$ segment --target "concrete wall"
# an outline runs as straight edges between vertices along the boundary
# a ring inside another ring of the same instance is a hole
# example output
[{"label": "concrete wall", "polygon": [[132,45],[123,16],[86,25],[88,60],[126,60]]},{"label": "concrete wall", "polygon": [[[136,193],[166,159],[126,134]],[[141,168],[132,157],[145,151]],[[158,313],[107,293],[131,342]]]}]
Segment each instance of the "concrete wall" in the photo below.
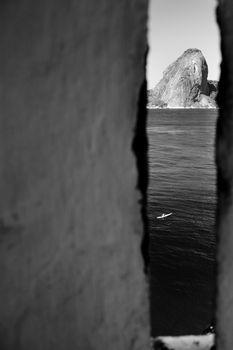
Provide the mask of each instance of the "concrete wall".
[{"label": "concrete wall", "polygon": [[219,102],[221,108],[217,134],[217,153],[218,175],[218,197],[219,201],[218,206],[218,282],[217,307],[217,349],[222,350],[231,350],[233,342],[233,204],[232,206],[233,198],[233,4],[231,0],[219,0],[219,4],[218,17],[221,30],[223,63],[222,61]]},{"label": "concrete wall", "polygon": [[3,0],[0,5],[0,221],[0,349],[14,349],[29,350],[144,349],[149,339],[149,327],[147,286],[140,249],[143,231],[139,200],[142,196],[137,189],[137,172],[135,156],[132,151],[132,142],[136,121],[139,90],[144,78],[144,57],[146,45],[147,1],[143,0],[83,0],[17,1]]}]

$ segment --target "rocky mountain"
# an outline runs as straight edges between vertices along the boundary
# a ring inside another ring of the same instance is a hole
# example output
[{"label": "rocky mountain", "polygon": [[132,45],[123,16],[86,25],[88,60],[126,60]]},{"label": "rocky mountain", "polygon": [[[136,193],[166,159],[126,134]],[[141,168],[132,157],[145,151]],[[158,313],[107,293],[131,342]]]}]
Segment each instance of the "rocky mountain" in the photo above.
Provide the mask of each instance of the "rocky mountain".
[{"label": "rocky mountain", "polygon": [[208,65],[201,51],[197,49],[188,49],[174,62],[166,68],[163,74],[163,78],[159,82],[154,89],[148,91],[148,107],[179,107],[202,108],[213,108],[217,107],[215,100],[217,93],[218,82],[209,80],[207,80],[208,74]]}]

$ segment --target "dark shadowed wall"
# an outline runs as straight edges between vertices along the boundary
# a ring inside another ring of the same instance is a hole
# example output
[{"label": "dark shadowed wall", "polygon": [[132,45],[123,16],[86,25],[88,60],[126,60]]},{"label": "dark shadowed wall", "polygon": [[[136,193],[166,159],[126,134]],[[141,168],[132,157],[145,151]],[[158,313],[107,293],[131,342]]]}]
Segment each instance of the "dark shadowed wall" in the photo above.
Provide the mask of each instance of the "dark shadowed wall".
[{"label": "dark shadowed wall", "polygon": [[233,3],[229,0],[219,0],[218,18],[221,31],[223,60],[221,69],[220,92],[219,96],[220,116],[218,123],[217,142],[218,185],[218,238],[219,242],[218,249],[218,284],[217,307],[217,349],[222,350],[231,350],[233,342],[233,203],[233,110]]},{"label": "dark shadowed wall", "polygon": [[143,231],[139,202],[141,195],[137,189],[137,175],[136,159],[132,149],[139,93],[144,77],[144,58],[146,47],[147,1],[143,0],[92,0],[6,1],[0,2],[0,222],[0,348],[4,350],[13,349],[27,350],[146,349],[149,337],[149,327],[147,286],[140,249]]}]

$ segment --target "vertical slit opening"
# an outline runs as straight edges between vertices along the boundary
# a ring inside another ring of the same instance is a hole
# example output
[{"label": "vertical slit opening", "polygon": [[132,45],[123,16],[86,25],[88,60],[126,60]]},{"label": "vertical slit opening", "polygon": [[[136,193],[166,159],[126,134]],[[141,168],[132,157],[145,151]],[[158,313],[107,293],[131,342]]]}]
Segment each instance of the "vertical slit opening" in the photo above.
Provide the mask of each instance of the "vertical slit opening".
[{"label": "vertical slit opening", "polygon": [[148,210],[149,223],[148,230],[150,241],[150,278],[152,337],[167,336],[210,334],[215,331],[216,230],[215,218],[217,197],[216,191],[215,144],[216,123],[219,111],[217,99],[220,64],[219,34],[215,14],[215,1],[200,1],[151,0],[149,6],[149,51],[147,63],[147,81],[148,85],[147,102],[148,118],[147,127],[149,163]]}]

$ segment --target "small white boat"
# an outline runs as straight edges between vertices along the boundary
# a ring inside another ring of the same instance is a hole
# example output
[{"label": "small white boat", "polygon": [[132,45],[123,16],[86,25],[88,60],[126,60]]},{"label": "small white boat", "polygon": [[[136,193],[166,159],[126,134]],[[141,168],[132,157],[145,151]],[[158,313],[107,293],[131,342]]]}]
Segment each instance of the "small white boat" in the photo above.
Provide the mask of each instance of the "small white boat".
[{"label": "small white boat", "polygon": [[158,216],[157,215],[157,219],[163,219],[173,214],[172,211],[171,213],[165,214],[163,213],[162,215]]}]

